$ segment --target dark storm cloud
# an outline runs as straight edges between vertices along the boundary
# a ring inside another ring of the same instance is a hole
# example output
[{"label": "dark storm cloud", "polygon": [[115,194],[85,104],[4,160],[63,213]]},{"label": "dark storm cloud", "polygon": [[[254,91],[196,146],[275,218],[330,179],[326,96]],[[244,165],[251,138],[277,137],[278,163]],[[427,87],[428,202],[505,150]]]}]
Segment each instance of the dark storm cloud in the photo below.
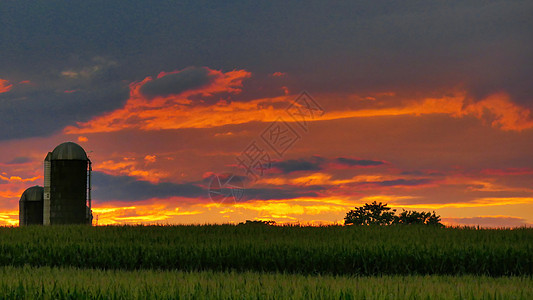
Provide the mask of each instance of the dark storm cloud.
[{"label": "dark storm cloud", "polygon": [[178,184],[165,182],[156,184],[146,181],[138,180],[133,177],[127,176],[114,176],[99,172],[93,172],[94,199],[101,201],[117,200],[122,201],[139,201],[154,198],[182,197],[191,198],[206,197],[208,192],[202,187],[192,184]]},{"label": "dark storm cloud", "polygon": [[153,80],[148,82],[141,87],[141,92],[150,99],[157,96],[167,96],[181,93],[187,90],[199,88],[207,84],[211,81],[208,70],[205,68],[188,68],[177,73],[171,74]]},{"label": "dark storm cloud", "polygon": [[201,182],[202,185],[209,185],[215,182],[220,182],[221,185],[231,184],[236,186],[248,184],[250,182],[250,178],[246,176],[237,175],[232,173],[222,173],[220,174],[210,173],[205,175]]},{"label": "dark storm cloud", "polygon": [[121,107],[128,97],[128,86],[119,82],[107,84],[102,84],[76,90],[64,90],[70,85],[66,85],[61,88],[52,88],[45,86],[34,87],[18,86],[11,91],[0,95],[0,129],[0,140],[23,138],[38,136],[48,136],[56,133],[69,125],[73,125],[77,122],[87,121],[93,116]]},{"label": "dark storm cloud", "polygon": [[272,167],[281,171],[281,172],[286,174],[299,171],[318,171],[323,169],[322,165],[325,161],[325,159],[321,157],[315,156],[308,159],[294,159],[272,163]]},{"label": "dark storm cloud", "polygon": [[[526,28],[533,26],[533,19],[529,17],[533,11],[533,3],[520,1],[475,1],[433,2],[407,1],[397,2],[381,1],[362,4],[354,4],[346,8],[345,13],[334,11],[335,23],[346,26],[332,26],[323,30],[330,34],[319,47],[330,47],[337,43],[339,51],[329,50],[337,55],[325,60],[318,60],[317,64],[307,64],[309,75],[312,68],[324,70],[320,79],[310,81],[322,88],[319,81],[329,77],[335,81],[326,79],[331,86],[344,91],[350,84],[356,90],[390,90],[407,93],[445,91],[455,87],[464,88],[474,97],[478,99],[496,91],[506,91],[522,104],[531,103],[533,70],[527,67],[533,63],[533,37]],[[324,23],[314,19],[317,24]]]},{"label": "dark storm cloud", "polygon": [[294,159],[276,162],[272,163],[272,168],[278,170],[282,173],[287,174],[300,171],[318,171],[331,169],[344,168],[371,167],[385,165],[386,162],[374,160],[358,159],[342,157],[332,158],[327,158],[318,156],[314,156],[309,158]]},{"label": "dark storm cloud", "polygon": [[[215,1],[201,2],[93,1],[4,1],[0,7],[0,78],[15,84],[12,91],[0,95],[0,113],[1,139],[46,135],[63,127],[121,106],[127,96],[125,85],[163,71],[179,70],[191,66],[206,66],[218,70],[246,69],[264,76],[279,71],[288,73],[283,83],[293,90],[307,89],[313,92],[357,92],[394,91],[407,97],[434,92],[444,93],[453,88],[464,88],[475,100],[497,91],[506,91],[518,103],[532,106],[533,50],[533,1],[452,1],[440,2],[409,0],[405,1],[365,1],[334,3],[319,1],[294,2],[272,1],[263,3]],[[202,74],[180,79],[177,74],[147,86],[144,92],[150,95],[166,95],[203,82]],[[105,73],[91,68],[95,57],[105,57],[115,65],[104,64]],[[16,82],[29,80],[36,85],[32,91],[21,91]],[[73,71],[71,77],[59,76],[63,71]],[[93,71],[98,71],[101,75],[82,77]],[[64,90],[79,90],[71,94],[63,94]],[[335,106],[342,103],[322,103]]]},{"label": "dark storm cloud", "polygon": [[[16,73],[8,76],[14,87],[10,91],[0,94],[0,140],[52,135],[60,131],[66,126],[89,120],[94,116],[123,106],[129,95],[128,82],[122,81],[118,75],[120,67],[116,62],[110,59],[98,56],[89,58],[77,56],[72,56],[45,69],[39,69],[37,62],[34,69],[25,74]],[[3,58],[0,52],[0,65],[4,66]],[[13,77],[20,77],[16,82]],[[9,66],[9,61],[4,63]]]},{"label": "dark storm cloud", "polygon": [[377,166],[382,165],[385,163],[381,161],[369,160],[360,160],[342,157],[340,157],[335,159],[336,162],[342,165],[351,166]]}]

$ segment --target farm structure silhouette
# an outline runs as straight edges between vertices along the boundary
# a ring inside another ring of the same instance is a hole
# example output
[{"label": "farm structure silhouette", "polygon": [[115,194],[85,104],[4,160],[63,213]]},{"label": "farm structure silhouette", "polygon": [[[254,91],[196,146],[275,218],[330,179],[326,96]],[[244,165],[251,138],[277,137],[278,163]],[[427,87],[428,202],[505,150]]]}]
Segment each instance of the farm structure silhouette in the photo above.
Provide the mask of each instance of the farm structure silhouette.
[{"label": "farm structure silhouette", "polygon": [[44,161],[44,187],[38,186],[31,187],[24,191],[19,202],[19,226],[30,225],[81,224],[92,224],[91,193],[91,180],[92,164],[85,151],[80,145],[72,142],[66,142],[57,146],[53,151],[48,153]]}]

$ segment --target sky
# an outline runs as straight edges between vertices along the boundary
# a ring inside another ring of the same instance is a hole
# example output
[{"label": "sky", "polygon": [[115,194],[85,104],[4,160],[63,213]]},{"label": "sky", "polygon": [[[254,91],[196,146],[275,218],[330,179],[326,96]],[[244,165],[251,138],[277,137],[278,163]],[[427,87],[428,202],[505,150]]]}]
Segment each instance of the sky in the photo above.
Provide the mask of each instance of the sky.
[{"label": "sky", "polygon": [[435,211],[446,225],[496,227],[533,226],[533,34],[533,1],[265,1],[1,1],[0,10],[0,225],[18,225],[18,201],[25,188],[43,184],[43,161],[47,153],[66,140],[76,142],[86,150],[92,162],[94,224],[181,224],[238,223],[249,219],[314,225],[342,223],[348,210],[376,200],[398,210]]}]

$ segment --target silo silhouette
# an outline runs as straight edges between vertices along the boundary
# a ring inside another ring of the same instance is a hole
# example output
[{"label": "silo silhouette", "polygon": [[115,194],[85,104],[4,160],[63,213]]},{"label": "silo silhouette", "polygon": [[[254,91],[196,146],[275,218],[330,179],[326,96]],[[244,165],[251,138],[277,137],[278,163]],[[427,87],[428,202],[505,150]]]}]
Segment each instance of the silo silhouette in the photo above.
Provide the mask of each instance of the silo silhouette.
[{"label": "silo silhouette", "polygon": [[24,191],[20,199],[19,204],[19,226],[30,225],[43,225],[43,200],[44,188],[40,186],[35,186],[29,188]]},{"label": "silo silhouette", "polygon": [[[87,183],[90,176],[91,163],[82,147],[75,143],[71,142],[66,142],[58,146],[46,156],[44,164],[44,190],[43,225],[66,224],[91,224],[92,220],[92,215],[90,209],[90,195],[88,198],[88,192],[90,188]],[[89,207],[86,206],[89,199]]]}]

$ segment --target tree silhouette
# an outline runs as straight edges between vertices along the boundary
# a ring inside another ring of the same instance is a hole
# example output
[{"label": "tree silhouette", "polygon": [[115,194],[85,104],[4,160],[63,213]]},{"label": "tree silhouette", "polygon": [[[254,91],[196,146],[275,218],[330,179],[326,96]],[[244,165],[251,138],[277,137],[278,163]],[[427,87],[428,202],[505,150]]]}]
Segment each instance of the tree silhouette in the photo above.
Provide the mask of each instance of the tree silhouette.
[{"label": "tree silhouette", "polygon": [[365,204],[362,206],[349,211],[344,218],[345,222],[345,225],[380,225],[403,224],[411,224],[432,225],[442,227],[445,226],[440,223],[440,217],[433,210],[433,213],[427,212],[408,211],[404,210],[397,217],[395,214],[396,210],[389,207],[385,204],[375,201],[370,204]]},{"label": "tree silhouette", "polygon": [[350,211],[346,214],[345,221],[345,225],[388,225],[392,223],[394,219],[394,214],[395,210],[389,211],[392,209],[386,206],[388,205],[380,202],[378,203],[375,201],[370,204],[365,204],[364,206],[356,208]]},{"label": "tree silhouette", "polygon": [[440,222],[440,216],[436,215],[434,211],[432,213],[428,212],[424,212],[410,211],[403,210],[399,215],[394,217],[393,224],[420,224],[429,225],[444,226]]}]

